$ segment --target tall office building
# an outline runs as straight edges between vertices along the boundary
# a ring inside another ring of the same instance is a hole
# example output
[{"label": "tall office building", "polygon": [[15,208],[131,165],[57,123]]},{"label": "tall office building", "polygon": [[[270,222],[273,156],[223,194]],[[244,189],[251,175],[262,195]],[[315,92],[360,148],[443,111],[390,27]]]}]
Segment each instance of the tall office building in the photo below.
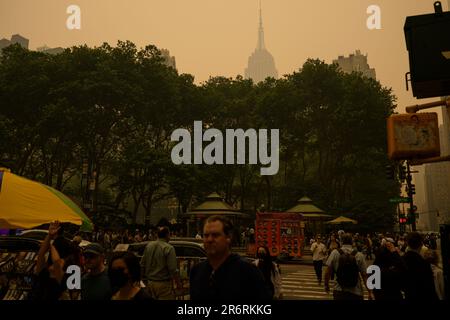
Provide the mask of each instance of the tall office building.
[{"label": "tall office building", "polygon": [[16,43],[20,44],[23,48],[28,49],[29,43],[29,39],[25,38],[18,34],[16,34],[11,37],[11,43]]},{"label": "tall office building", "polygon": [[350,54],[349,57],[339,56],[337,60],[333,60],[333,63],[338,64],[341,70],[346,73],[360,72],[366,77],[376,79],[375,69],[371,68],[368,64],[367,59],[367,55],[362,55],[360,50],[356,50],[355,54]]},{"label": "tall office building", "polygon": [[[417,211],[419,218],[417,222],[417,226],[419,230],[430,231],[439,231],[439,224],[450,223],[450,162],[439,162],[426,164],[416,167],[412,167],[419,172],[414,175],[414,179],[413,183],[416,183],[416,194],[414,198],[418,209]],[[441,155],[445,156],[450,154],[449,145],[450,137],[448,123],[448,114],[446,110],[443,110],[443,118],[444,122],[439,129],[440,133]]]},{"label": "tall office building", "polygon": [[17,43],[23,47],[23,48],[28,49],[29,43],[29,39],[25,38],[18,34],[16,34],[12,36],[10,40],[4,38],[0,40],[0,50],[12,44],[13,44]]},{"label": "tall office building", "polygon": [[169,50],[165,49],[161,49],[161,55],[164,60],[164,64],[165,64],[168,66],[174,68],[172,69],[176,69],[176,61],[174,56],[170,56],[170,54]]},{"label": "tall office building", "polygon": [[245,78],[251,79],[256,83],[263,81],[268,77],[278,78],[278,73],[275,66],[274,58],[270,53],[265,47],[264,36],[264,32],[262,18],[262,12],[260,4],[259,19],[258,40],[256,49],[248,59],[248,66],[245,70]]}]

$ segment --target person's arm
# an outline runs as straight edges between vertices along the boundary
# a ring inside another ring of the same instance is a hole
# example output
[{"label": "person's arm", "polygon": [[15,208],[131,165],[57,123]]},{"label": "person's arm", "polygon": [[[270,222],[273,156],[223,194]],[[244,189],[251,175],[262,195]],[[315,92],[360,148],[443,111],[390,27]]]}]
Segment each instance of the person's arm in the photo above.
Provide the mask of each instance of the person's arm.
[{"label": "person's arm", "polygon": [[318,247],[316,242],[315,242],[311,245],[310,249],[313,254],[314,254],[317,248]]},{"label": "person's arm", "polygon": [[366,270],[367,268],[364,256],[360,253],[358,253],[359,257],[357,259],[359,269],[363,282],[364,286],[368,292],[368,296],[369,300],[373,300],[373,294],[372,290],[368,288],[367,283],[368,276],[367,275]]},{"label": "person's arm", "polygon": [[365,273],[361,273],[361,276],[365,287],[368,292],[368,296],[369,300],[373,300],[373,294],[372,290],[368,288],[367,284],[367,280],[368,278],[367,273],[363,272]]},{"label": "person's arm", "polygon": [[333,263],[335,255],[335,251],[332,251],[329,256],[325,264],[327,266],[324,277],[324,288],[327,293],[329,293],[330,289],[329,285],[329,281],[330,281],[333,269]]},{"label": "person's arm", "polygon": [[38,274],[45,268],[46,264],[45,258],[46,253],[50,250],[50,246],[51,240],[54,240],[60,228],[58,220],[50,224],[47,236],[41,244],[38,255],[35,268],[35,274]]},{"label": "person's arm", "polygon": [[45,267],[46,263],[46,259],[45,254],[49,251],[50,245],[50,240],[51,242],[49,235],[47,235],[43,242],[41,244],[36,262],[35,270],[35,274],[39,274]]},{"label": "person's arm", "polygon": [[50,245],[51,259],[52,257],[53,265],[53,270],[52,274],[54,278],[59,282],[60,284],[64,276],[64,266],[65,262],[64,259],[61,259],[59,254],[55,247],[52,245]]}]

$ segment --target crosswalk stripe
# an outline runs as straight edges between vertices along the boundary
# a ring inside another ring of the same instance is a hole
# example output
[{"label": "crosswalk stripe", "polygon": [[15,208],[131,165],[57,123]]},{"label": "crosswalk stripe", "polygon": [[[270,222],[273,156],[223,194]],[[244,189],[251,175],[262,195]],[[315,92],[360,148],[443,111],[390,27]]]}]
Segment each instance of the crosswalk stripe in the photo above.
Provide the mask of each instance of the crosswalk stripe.
[{"label": "crosswalk stripe", "polygon": [[[321,285],[318,284],[315,272],[310,269],[308,270],[303,270],[292,273],[282,275],[282,286],[284,294],[284,299],[288,299],[327,300],[332,300],[333,298],[332,290],[328,293],[326,293],[323,286],[323,281]],[[334,288],[335,280],[330,280],[329,284],[330,288]],[[368,297],[367,289],[366,291],[364,287],[364,297],[367,301]]]},{"label": "crosswalk stripe", "polygon": [[332,299],[332,295],[326,293],[322,285],[319,286],[314,270],[308,269],[310,270],[305,270],[297,271],[293,273],[282,275],[282,286],[284,294],[284,299],[305,299],[312,300],[310,299],[321,300],[328,300]]}]

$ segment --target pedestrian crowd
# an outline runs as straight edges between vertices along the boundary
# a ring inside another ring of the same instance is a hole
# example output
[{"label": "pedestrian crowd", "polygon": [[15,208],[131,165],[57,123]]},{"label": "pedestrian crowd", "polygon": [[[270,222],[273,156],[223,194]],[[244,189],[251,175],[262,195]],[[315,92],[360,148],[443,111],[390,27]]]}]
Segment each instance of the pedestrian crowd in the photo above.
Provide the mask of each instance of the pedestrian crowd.
[{"label": "pedestrian crowd", "polygon": [[[155,233],[141,234],[137,231],[132,238],[126,231],[121,234],[111,232],[95,233],[87,246],[81,247],[82,238],[76,237],[71,241],[63,236],[62,226],[58,222],[50,223],[48,235],[41,244],[35,268],[36,279],[30,296],[31,300],[66,300],[70,299],[93,300],[175,300],[175,285],[180,281],[175,249],[169,242],[172,234],[167,227],[159,227]],[[313,262],[318,284],[323,285],[326,292],[330,292],[330,280],[334,280],[333,294],[334,300],[363,300],[367,290],[369,299],[382,300],[433,300],[444,299],[443,271],[437,249],[439,245],[435,235],[424,236],[416,232],[405,234],[379,234],[362,236],[357,233],[351,234],[341,230],[323,237],[318,235],[310,242]],[[206,260],[197,263],[190,269],[189,294],[192,301],[238,301],[245,300],[264,301],[283,298],[281,271],[267,247],[261,246],[256,248],[256,259],[250,261],[232,251],[233,237],[236,233],[232,221],[222,216],[212,216],[205,220],[201,236],[206,254]],[[106,255],[112,247],[105,244],[125,241],[125,238],[136,243],[151,238],[146,246],[141,259],[132,252],[115,252],[110,256]],[[81,290],[69,290],[67,268],[77,265],[82,273]],[[379,268],[381,276],[381,287],[372,288],[367,285],[369,263]]]},{"label": "pedestrian crowd", "polygon": [[[334,300],[362,300],[366,289],[369,299],[382,300],[431,300],[444,299],[444,279],[440,256],[437,250],[439,246],[437,237],[433,234],[422,235],[416,232],[412,232],[405,234],[376,234],[363,236],[357,233],[353,234],[340,231],[332,233],[325,237],[325,242],[319,234],[311,242],[310,248],[313,256],[313,263],[319,286],[324,281],[324,290],[330,292],[330,280],[335,279],[333,294]],[[379,267],[381,275],[381,288],[369,289],[367,285],[368,275],[367,270],[370,264]],[[324,278],[322,274],[322,268],[324,264],[326,268]]]},{"label": "pedestrian crowd", "polygon": [[[153,227],[144,230],[138,229],[133,230],[129,229],[117,230],[111,230],[99,228],[99,229],[91,233],[79,233],[75,235],[74,239],[79,241],[84,240],[101,244],[107,252],[113,251],[115,247],[119,244],[129,244],[142,242],[147,241],[154,241],[157,239],[158,227]],[[170,233],[172,237],[178,237],[182,235],[180,231]]]},{"label": "pedestrian crowd", "polygon": [[[77,236],[71,241],[63,236],[62,226],[58,222],[50,223],[48,235],[41,245],[35,270],[36,280],[30,296],[32,300],[132,300],[172,300],[176,298],[174,289],[179,277],[175,249],[169,242],[171,234],[167,227],[161,227],[157,230],[156,235],[146,246],[141,259],[131,252],[114,252],[110,258],[106,254],[112,247],[105,244],[123,241],[127,233],[119,234],[112,232],[96,232],[90,240],[99,241],[90,243],[84,247],[79,247],[83,237]],[[273,261],[267,248],[262,247],[257,249],[257,259],[251,262],[231,251],[235,231],[232,223],[226,218],[219,216],[212,216],[205,221],[202,238],[207,259],[193,266],[190,272],[190,299],[198,301],[249,300],[269,300],[283,298],[279,265]],[[67,268],[74,265],[78,266],[82,273],[80,291],[68,288],[67,281],[69,276],[66,272]],[[132,240],[139,242],[144,240],[144,236],[136,233]]]}]

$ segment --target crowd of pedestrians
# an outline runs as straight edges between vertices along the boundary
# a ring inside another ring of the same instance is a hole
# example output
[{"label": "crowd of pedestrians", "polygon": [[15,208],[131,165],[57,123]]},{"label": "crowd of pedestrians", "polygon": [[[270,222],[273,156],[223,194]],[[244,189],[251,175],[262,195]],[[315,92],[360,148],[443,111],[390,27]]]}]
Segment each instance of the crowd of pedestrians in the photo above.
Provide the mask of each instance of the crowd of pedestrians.
[{"label": "crowd of pedestrians", "polygon": [[[30,296],[31,300],[89,300],[93,301],[110,300],[175,300],[174,285],[178,278],[177,262],[174,247],[169,243],[171,234],[167,227],[158,228],[156,234],[147,234],[151,240],[146,246],[141,260],[133,252],[115,252],[108,256],[114,243],[120,243],[127,239],[131,242],[143,242],[146,235],[136,234],[132,238],[125,230],[122,234],[111,232],[95,232],[89,240],[94,240],[85,247],[79,247],[83,238],[80,234],[71,241],[63,235],[62,227],[58,222],[50,223],[48,235],[41,245],[35,270],[36,280]],[[267,248],[258,248],[257,259],[252,263],[231,251],[235,230],[230,220],[220,216],[212,216],[206,220],[203,230],[203,243],[208,259],[195,265],[190,271],[190,299],[198,301],[217,301],[242,299],[249,300],[261,300],[282,299],[281,279],[279,266],[273,260]],[[69,265],[79,267],[82,273],[80,291],[68,287],[66,271]]]},{"label": "crowd of pedestrians", "polygon": [[[444,281],[442,267],[438,250],[439,245],[437,237],[433,234],[422,235],[416,232],[412,232],[405,234],[368,234],[364,236],[357,233],[353,234],[346,233],[341,230],[327,235],[324,244],[319,236],[311,240],[311,251],[313,255],[313,261],[319,285],[322,280],[322,263],[327,267],[324,278],[324,287],[326,291],[330,291],[329,284],[331,279],[336,279],[333,294],[335,300],[350,300],[363,299],[364,287],[368,292],[369,299],[384,300],[431,300],[444,299]],[[381,274],[381,288],[370,290],[366,284],[368,265],[374,265],[379,267]]]},{"label": "crowd of pedestrians", "polygon": [[[156,233],[140,234],[138,230],[132,237],[126,230],[122,234],[107,231],[94,233],[91,244],[81,248],[79,237],[71,241],[64,237],[62,228],[58,221],[50,224],[47,237],[41,244],[35,269],[36,281],[30,296],[31,300],[63,300],[67,299],[100,300],[175,300],[174,284],[178,281],[177,259],[174,247],[169,243],[171,234],[167,227],[157,228]],[[312,257],[318,284],[323,285],[325,291],[330,292],[330,280],[334,279],[333,296],[335,300],[362,300],[367,290],[369,299],[384,300],[433,300],[444,299],[443,273],[438,251],[439,243],[433,235],[424,236],[416,232],[405,234],[379,234],[369,235],[351,234],[340,231],[323,237],[318,234],[311,242]],[[231,251],[235,230],[230,220],[222,216],[212,216],[205,220],[202,232],[202,238],[207,259],[193,266],[190,273],[189,299],[197,301],[254,300],[283,299],[281,271],[266,247],[257,247],[256,259],[251,262]],[[132,252],[116,252],[108,256],[113,246],[108,244],[124,242],[125,238],[132,242],[139,242],[150,239],[140,259]],[[80,290],[68,290],[66,268],[74,265],[79,266],[82,273]],[[369,265],[377,265],[381,274],[381,288],[369,288],[367,282]]]}]

